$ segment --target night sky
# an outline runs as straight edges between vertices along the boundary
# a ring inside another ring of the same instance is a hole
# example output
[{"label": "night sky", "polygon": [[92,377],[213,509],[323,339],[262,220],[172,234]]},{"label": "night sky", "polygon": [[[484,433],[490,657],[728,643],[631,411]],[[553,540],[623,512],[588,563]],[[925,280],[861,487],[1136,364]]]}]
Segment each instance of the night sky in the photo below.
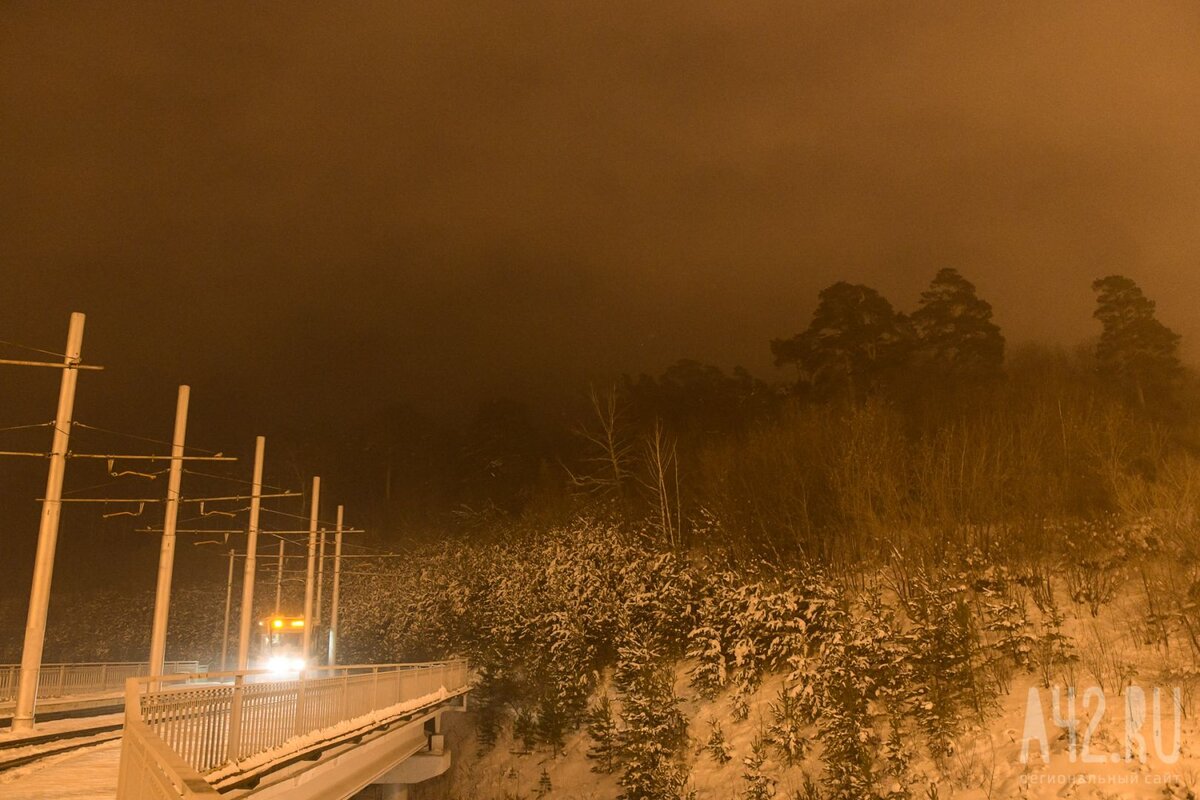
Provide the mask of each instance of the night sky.
[{"label": "night sky", "polygon": [[[81,380],[78,417],[163,437],[170,433],[176,383],[193,385],[193,441],[202,446],[246,449],[254,432],[370,416],[398,400],[453,417],[498,394],[549,403],[618,372],[656,372],[685,356],[775,378],[766,341],[804,328],[819,289],[837,280],[868,283],[908,310],[938,268],[954,265],[978,285],[1009,340],[1074,344],[1095,334],[1090,281],[1116,271],[1138,280],[1195,361],[1200,346],[1200,7],[1195,3],[732,3],[682,3],[478,3],[228,4],[3,3],[0,17],[0,339],[61,349],[70,310],[88,313],[84,357],[109,369]],[[57,375],[7,371],[0,377],[0,427],[52,417]]]}]

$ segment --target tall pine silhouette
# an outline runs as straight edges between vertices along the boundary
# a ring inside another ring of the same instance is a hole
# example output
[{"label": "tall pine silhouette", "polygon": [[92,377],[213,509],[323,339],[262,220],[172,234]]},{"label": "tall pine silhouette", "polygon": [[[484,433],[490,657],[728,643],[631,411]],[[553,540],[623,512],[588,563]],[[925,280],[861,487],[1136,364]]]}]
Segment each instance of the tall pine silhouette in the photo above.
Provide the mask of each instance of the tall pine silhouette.
[{"label": "tall pine silhouette", "polygon": [[1180,336],[1160,322],[1155,315],[1155,305],[1132,280],[1123,276],[1113,275],[1095,281],[1092,286],[1097,295],[1097,307],[1093,315],[1102,325],[1101,336],[1096,348],[1097,366],[1100,374],[1125,390],[1140,407],[1146,407],[1149,399],[1156,403],[1167,401],[1182,370],[1178,354]]},{"label": "tall pine silhouette", "polygon": [[918,309],[911,316],[911,325],[915,340],[913,358],[915,366],[941,379],[956,382],[982,380],[999,377],[1003,364],[1005,341],[998,326],[993,322],[991,305],[977,296],[975,286],[954,269],[945,267],[937,273],[927,290],[922,293]]},{"label": "tall pine silhouette", "polygon": [[896,313],[890,303],[875,290],[864,285],[839,282],[822,291],[811,323],[805,331],[789,339],[771,341],[771,348],[777,365],[795,364],[798,372],[798,385],[809,388],[818,399],[845,396],[855,400],[877,392],[905,359],[908,341],[906,317]]}]

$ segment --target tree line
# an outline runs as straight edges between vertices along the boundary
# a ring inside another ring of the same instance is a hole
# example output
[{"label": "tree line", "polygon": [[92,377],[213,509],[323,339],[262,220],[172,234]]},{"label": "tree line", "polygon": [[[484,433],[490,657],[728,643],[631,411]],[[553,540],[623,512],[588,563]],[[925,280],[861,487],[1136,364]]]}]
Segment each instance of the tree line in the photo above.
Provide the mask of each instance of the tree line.
[{"label": "tree line", "polygon": [[353,506],[369,513],[368,526],[423,538],[448,532],[479,536],[500,534],[513,523],[564,524],[578,514],[609,514],[646,528],[673,546],[709,545],[787,553],[829,554],[840,539],[916,527],[1021,524],[1033,538],[1035,520],[1105,511],[1133,502],[1159,472],[1192,446],[1190,403],[1195,389],[1179,358],[1180,337],[1157,318],[1155,305],[1130,278],[1113,275],[1094,281],[1099,338],[1088,350],[1037,346],[1010,348],[993,317],[992,307],[957,269],[941,269],[907,314],[870,286],[839,281],[821,291],[806,327],[768,342],[782,379],[768,382],[738,367],[730,371],[694,360],[680,360],[657,375],[628,376],[583,390],[578,407],[555,414],[507,398],[484,402],[462,428],[450,429],[401,404],[361,426],[300,448],[334,466],[340,483],[360,493]]}]

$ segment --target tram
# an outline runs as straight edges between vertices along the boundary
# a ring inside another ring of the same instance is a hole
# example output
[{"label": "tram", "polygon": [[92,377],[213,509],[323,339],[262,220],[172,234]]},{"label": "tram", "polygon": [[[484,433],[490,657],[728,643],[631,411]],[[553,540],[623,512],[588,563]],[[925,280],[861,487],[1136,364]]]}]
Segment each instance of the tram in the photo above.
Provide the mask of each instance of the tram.
[{"label": "tram", "polygon": [[303,616],[290,616],[276,614],[258,621],[260,636],[259,660],[262,667],[276,673],[299,672],[307,666],[303,656],[303,645],[305,629],[305,620]]}]

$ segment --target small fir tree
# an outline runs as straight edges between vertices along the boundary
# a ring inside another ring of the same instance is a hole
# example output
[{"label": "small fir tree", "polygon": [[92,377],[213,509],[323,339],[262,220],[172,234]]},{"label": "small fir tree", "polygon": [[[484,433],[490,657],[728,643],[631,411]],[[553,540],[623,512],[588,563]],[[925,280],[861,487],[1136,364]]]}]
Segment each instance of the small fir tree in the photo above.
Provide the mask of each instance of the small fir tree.
[{"label": "small fir tree", "polygon": [[747,800],[769,800],[775,796],[776,792],[777,781],[766,774],[764,768],[767,758],[768,744],[765,735],[760,731],[752,741],[751,754],[743,759],[744,771],[742,776],[745,786],[741,796]]},{"label": "small fir tree", "polygon": [[718,765],[724,765],[733,759],[721,725],[718,719],[712,718],[709,722],[711,732],[705,747],[709,754]]},{"label": "small fir tree", "polygon": [[587,731],[593,743],[587,751],[587,756],[597,762],[591,766],[594,772],[610,773],[616,768],[619,751],[619,733],[607,693],[603,693],[598,703],[589,711],[587,719]]}]

